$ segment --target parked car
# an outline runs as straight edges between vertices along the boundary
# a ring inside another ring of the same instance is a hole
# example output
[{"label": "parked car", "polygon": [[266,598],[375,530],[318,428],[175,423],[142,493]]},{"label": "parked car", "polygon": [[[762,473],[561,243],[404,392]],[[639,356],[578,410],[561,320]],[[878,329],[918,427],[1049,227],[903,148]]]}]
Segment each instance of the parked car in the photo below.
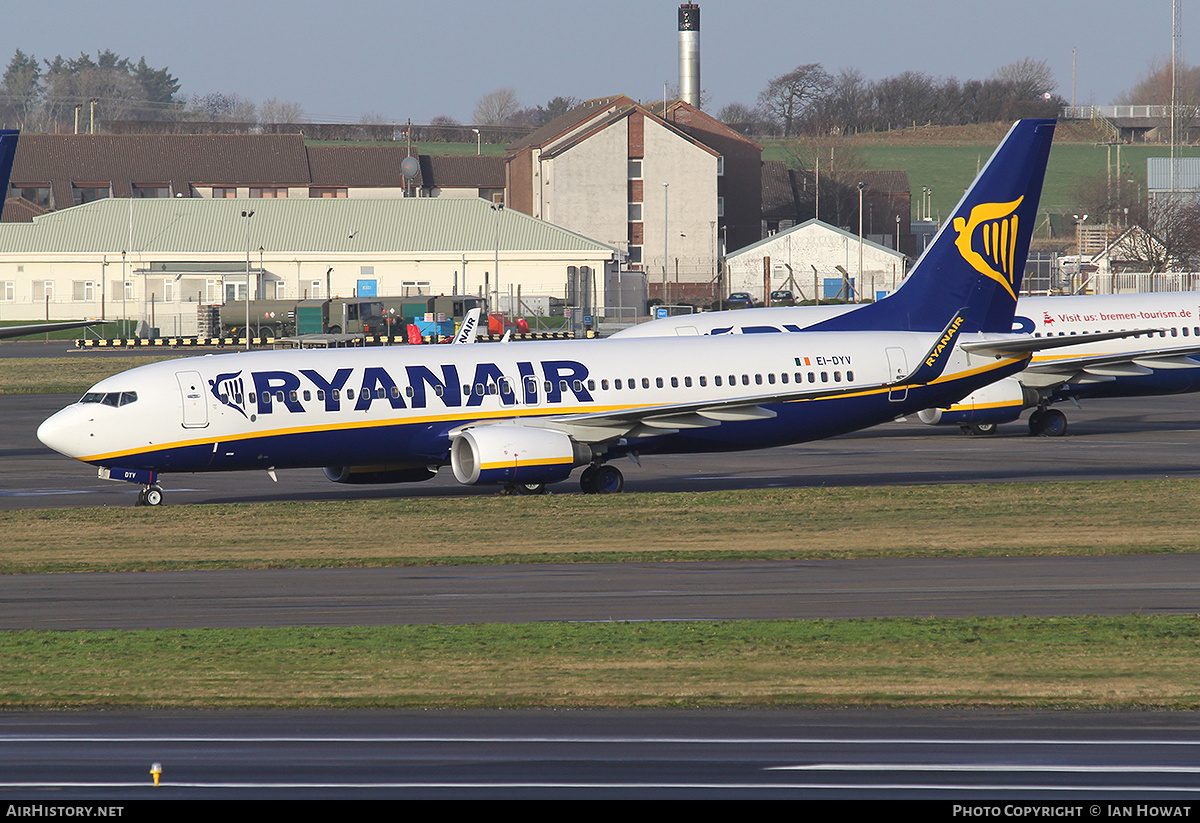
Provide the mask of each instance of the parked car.
[{"label": "parked car", "polygon": [[791,306],[795,305],[794,293],[790,290],[775,290],[770,293],[770,305],[775,306]]},{"label": "parked car", "polygon": [[747,292],[732,292],[726,300],[726,308],[730,309],[753,308],[754,304],[752,296]]}]

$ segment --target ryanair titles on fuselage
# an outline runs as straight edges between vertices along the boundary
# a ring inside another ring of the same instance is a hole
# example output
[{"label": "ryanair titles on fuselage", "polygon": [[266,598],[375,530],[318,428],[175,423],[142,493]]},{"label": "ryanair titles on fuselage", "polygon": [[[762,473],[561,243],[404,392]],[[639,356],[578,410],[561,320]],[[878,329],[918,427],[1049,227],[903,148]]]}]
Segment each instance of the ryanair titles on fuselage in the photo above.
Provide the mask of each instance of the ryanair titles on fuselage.
[{"label": "ryanair titles on fuselage", "polygon": [[[300,399],[304,391],[315,392],[327,412],[340,412],[344,402],[356,411],[367,411],[375,404],[389,404],[392,409],[427,408],[431,397],[442,407],[451,408],[481,406],[487,395],[497,395],[502,405],[575,402],[582,403],[595,402],[587,386],[589,371],[585,365],[575,360],[545,360],[538,363],[517,361],[518,380],[511,381],[497,364],[484,362],[476,363],[471,375],[461,374],[457,365],[406,365],[402,378],[384,366],[368,366],[360,370],[345,368],[322,372],[316,369],[251,371],[247,379],[241,371],[220,374],[208,381],[210,394],[221,403],[247,417],[247,398],[243,388],[248,380],[257,399],[257,415],[273,414],[277,405],[295,414],[307,411]],[[356,371],[360,371],[360,376],[351,383]]]}]

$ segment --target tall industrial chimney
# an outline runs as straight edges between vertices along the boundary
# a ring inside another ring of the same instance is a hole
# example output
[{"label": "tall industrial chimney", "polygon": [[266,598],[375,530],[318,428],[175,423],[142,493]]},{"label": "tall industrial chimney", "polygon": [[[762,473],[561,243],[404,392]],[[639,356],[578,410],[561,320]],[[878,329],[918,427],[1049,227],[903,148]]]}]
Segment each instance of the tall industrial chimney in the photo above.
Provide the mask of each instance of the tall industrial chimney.
[{"label": "tall industrial chimney", "polygon": [[696,108],[700,108],[700,6],[694,3],[685,3],[680,5],[678,12],[679,52],[679,93],[680,99]]}]

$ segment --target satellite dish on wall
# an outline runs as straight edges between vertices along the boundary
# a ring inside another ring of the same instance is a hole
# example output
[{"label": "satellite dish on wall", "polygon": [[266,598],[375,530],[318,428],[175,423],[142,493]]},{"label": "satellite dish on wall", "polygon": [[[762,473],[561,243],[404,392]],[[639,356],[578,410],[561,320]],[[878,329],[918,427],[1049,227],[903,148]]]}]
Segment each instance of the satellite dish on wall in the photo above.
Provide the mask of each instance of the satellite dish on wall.
[{"label": "satellite dish on wall", "polygon": [[404,159],[401,164],[401,174],[409,181],[413,180],[417,175],[419,171],[419,160],[415,157],[409,156]]}]

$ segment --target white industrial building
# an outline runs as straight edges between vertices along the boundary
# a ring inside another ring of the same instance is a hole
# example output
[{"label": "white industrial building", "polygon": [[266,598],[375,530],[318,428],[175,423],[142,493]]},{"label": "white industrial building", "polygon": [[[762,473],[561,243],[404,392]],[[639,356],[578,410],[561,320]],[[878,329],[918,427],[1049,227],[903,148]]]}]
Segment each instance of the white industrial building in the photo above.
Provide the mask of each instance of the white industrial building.
[{"label": "white industrial building", "polygon": [[[352,198],[220,199],[188,198],[103,199],[36,217],[33,222],[0,224],[0,319],[9,320],[97,318],[143,320],[168,335],[197,333],[198,305],[243,299],[248,282],[252,298],[300,299],[333,296],[402,296],[455,293],[490,296],[494,307],[500,295],[521,293],[567,297],[569,288],[578,304],[603,305],[605,274],[615,271],[615,248],[480,198]],[[592,294],[579,295],[584,283]]]},{"label": "white industrial building", "polygon": [[726,262],[729,290],[749,292],[756,301],[764,301],[773,290],[791,290],[797,299],[878,299],[898,287],[905,275],[906,255],[814,219],[780,232],[728,255]]}]

